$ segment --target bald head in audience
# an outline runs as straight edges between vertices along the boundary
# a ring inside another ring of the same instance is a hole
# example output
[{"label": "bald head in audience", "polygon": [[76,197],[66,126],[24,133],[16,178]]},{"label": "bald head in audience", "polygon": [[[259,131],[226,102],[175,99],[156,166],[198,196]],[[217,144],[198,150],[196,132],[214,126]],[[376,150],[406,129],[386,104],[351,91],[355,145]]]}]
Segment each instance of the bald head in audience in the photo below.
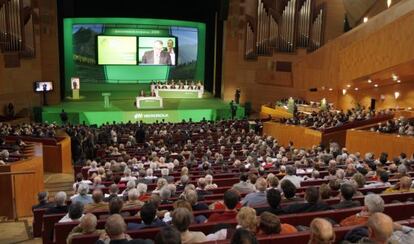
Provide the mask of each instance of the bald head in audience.
[{"label": "bald head in audience", "polygon": [[105,226],[106,233],[107,233],[111,240],[122,239],[126,239],[124,233],[126,230],[126,224],[122,216],[118,214],[114,214],[107,218],[107,220]]},{"label": "bald head in audience", "polygon": [[316,218],[311,222],[310,227],[311,235],[310,237],[309,244],[327,244],[334,243],[335,239],[335,233],[333,229],[332,224],[328,221],[322,218]]},{"label": "bald head in audience", "polygon": [[367,225],[369,233],[369,239],[374,243],[387,243],[393,233],[393,221],[390,217],[385,214],[381,213],[376,213],[372,215],[371,215],[368,220]]}]

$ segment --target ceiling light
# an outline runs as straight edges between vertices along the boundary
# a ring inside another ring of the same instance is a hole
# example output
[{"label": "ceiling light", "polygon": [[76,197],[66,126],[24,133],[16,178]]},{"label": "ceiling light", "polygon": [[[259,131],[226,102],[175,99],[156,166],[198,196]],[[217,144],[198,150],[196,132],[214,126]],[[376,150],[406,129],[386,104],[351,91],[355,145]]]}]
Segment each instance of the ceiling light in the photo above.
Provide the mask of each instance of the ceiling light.
[{"label": "ceiling light", "polygon": [[371,79],[368,79],[368,82],[369,84],[373,82],[372,81]]},{"label": "ceiling light", "polygon": [[389,8],[391,6],[392,2],[392,0],[387,0],[387,7]]},{"label": "ceiling light", "polygon": [[378,84],[374,84],[374,87],[378,87]]},{"label": "ceiling light", "polygon": [[358,91],[359,89],[357,87],[353,90]]},{"label": "ceiling light", "polygon": [[329,88],[329,91],[333,91],[333,88]]},{"label": "ceiling light", "polygon": [[398,78],[397,83],[401,83],[401,79],[400,81]]},{"label": "ceiling light", "polygon": [[394,95],[395,99],[398,99],[400,97],[400,93],[399,92],[395,92]]},{"label": "ceiling light", "polygon": [[346,86],[349,88],[352,86],[349,84]]},{"label": "ceiling light", "polygon": [[398,76],[396,74],[392,74],[392,78],[394,81],[398,80]]},{"label": "ceiling light", "polygon": [[347,90],[346,89],[342,89],[342,93],[344,96],[347,92]]},{"label": "ceiling light", "polygon": [[364,23],[368,22],[368,17],[364,17],[363,21]]}]

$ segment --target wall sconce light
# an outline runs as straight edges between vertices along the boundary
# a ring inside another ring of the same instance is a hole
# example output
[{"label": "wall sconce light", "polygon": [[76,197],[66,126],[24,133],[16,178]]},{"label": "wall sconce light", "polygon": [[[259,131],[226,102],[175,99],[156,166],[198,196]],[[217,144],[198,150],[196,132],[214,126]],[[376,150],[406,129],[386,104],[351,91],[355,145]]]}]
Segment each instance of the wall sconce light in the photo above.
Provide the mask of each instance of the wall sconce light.
[{"label": "wall sconce light", "polygon": [[342,89],[342,94],[345,95],[346,95],[347,91],[346,89]]},{"label": "wall sconce light", "polygon": [[327,90],[332,91],[333,91],[333,88],[330,88]]},{"label": "wall sconce light", "polygon": [[357,91],[360,89],[356,87],[354,90]]},{"label": "wall sconce light", "polygon": [[387,0],[387,7],[389,8],[391,6],[392,2],[392,0]]},{"label": "wall sconce light", "polygon": [[374,84],[374,88],[375,86],[377,89],[378,85],[379,84]]},{"label": "wall sconce light", "polygon": [[352,86],[349,84],[348,83],[347,88],[350,88]]},{"label": "wall sconce light", "polygon": [[371,79],[368,79],[368,82],[369,84],[373,82],[372,81]]},{"label": "wall sconce light", "polygon": [[364,17],[363,19],[363,23],[369,22],[368,21],[368,17]]},{"label": "wall sconce light", "polygon": [[395,92],[394,95],[395,99],[398,99],[400,96],[400,92]]},{"label": "wall sconce light", "polygon": [[398,78],[397,83],[401,83],[401,79],[400,81]]},{"label": "wall sconce light", "polygon": [[392,78],[395,82],[396,81],[398,80],[398,76],[396,74],[392,74]]}]

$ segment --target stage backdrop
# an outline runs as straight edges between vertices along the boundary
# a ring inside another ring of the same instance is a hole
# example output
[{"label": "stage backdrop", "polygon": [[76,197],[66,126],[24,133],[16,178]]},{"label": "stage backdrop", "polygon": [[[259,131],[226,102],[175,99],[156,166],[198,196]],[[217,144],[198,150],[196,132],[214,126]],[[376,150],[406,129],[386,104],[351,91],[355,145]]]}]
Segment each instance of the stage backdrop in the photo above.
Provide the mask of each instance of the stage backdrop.
[{"label": "stage backdrop", "polygon": [[[70,77],[79,77],[82,89],[100,91],[103,86],[107,90],[109,84],[144,84],[149,83],[153,80],[182,79],[204,80],[205,54],[205,35],[206,28],[204,23],[185,21],[153,19],[119,18],[66,18],[64,22],[64,57],[65,79],[65,91],[66,95],[70,94],[71,88]],[[153,42],[161,39],[163,51],[167,52],[167,44],[170,40],[173,49],[172,62],[167,65],[160,62],[160,66],[148,63],[144,64],[142,60],[145,52],[151,50]],[[119,86],[113,87],[120,90]]]}]

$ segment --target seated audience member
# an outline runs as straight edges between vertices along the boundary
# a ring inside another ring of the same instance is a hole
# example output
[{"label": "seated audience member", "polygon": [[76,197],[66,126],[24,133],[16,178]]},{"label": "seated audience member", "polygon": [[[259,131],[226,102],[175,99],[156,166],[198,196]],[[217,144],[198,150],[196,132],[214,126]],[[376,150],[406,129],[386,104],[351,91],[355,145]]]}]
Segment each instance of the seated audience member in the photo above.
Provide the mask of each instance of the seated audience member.
[{"label": "seated audience member", "polygon": [[114,197],[116,198],[112,198],[108,206],[109,210],[109,214],[107,215],[101,215],[100,214],[99,219],[105,219],[109,216],[115,214],[119,214],[124,217],[126,217],[130,216],[129,212],[122,212],[124,202],[123,204],[123,202],[122,198],[118,197]]},{"label": "seated audience member", "polygon": [[269,212],[262,212],[264,213],[260,214],[259,233],[261,235],[285,234],[297,233],[298,231],[295,227],[289,224],[282,224],[280,221],[279,217]]},{"label": "seated audience member", "polygon": [[236,207],[240,200],[240,197],[237,191],[230,189],[231,190],[227,190],[224,194],[224,201],[225,211],[222,213],[213,213],[208,219],[209,222],[215,222],[228,220],[235,219],[237,215],[237,212]]},{"label": "seated audience member", "polygon": [[96,229],[97,225],[97,220],[96,216],[90,213],[88,213],[81,218],[79,225],[78,225],[72,229],[72,230],[69,234],[66,240],[67,244],[71,244],[72,243],[72,239],[74,236],[90,234],[101,234],[105,231],[103,230],[98,230]]},{"label": "seated audience member", "polygon": [[124,200],[127,200],[128,196],[128,192],[133,189],[135,189],[136,185],[135,181],[134,180],[130,180],[129,182],[128,180],[125,190],[120,194],[123,196]]},{"label": "seated audience member", "polygon": [[197,194],[195,190],[188,190],[185,194],[185,199],[190,202],[191,206],[192,204],[193,211],[208,210],[209,208],[207,207],[209,206],[204,203],[202,203],[198,202],[198,198]]},{"label": "seated audience member", "polygon": [[161,205],[168,204],[174,203],[168,198],[171,198],[171,191],[169,187],[168,186],[164,186],[164,187],[160,189],[159,194],[161,202]]},{"label": "seated audience member", "polygon": [[84,207],[82,203],[80,202],[74,202],[76,203],[72,203],[69,207],[68,212],[63,218],[59,220],[59,223],[66,222],[79,221],[83,216]]},{"label": "seated audience member", "polygon": [[352,199],[355,193],[355,189],[351,184],[345,183],[343,184],[342,184],[340,189],[341,201],[340,203],[333,205],[332,204],[332,208],[337,209],[342,209],[347,208],[358,207],[361,205],[359,201],[352,201]]},{"label": "seated audience member", "polygon": [[263,178],[259,178],[256,182],[255,187],[257,191],[258,192],[253,192],[246,195],[244,199],[241,202],[242,205],[246,205],[253,208],[261,207],[265,207],[268,206],[266,195],[267,183],[265,179]]},{"label": "seated audience member", "polygon": [[163,228],[156,234],[154,241],[155,244],[182,244],[180,232],[178,232],[175,228],[168,226]]},{"label": "seated audience member", "polygon": [[100,176],[95,176],[97,177],[94,177],[92,186],[90,187],[92,190],[95,189],[100,189],[105,188],[105,185],[102,184],[102,180]]},{"label": "seated audience member", "polygon": [[84,210],[85,208],[85,212],[90,212],[98,210],[108,210],[108,203],[106,202],[104,202],[104,197],[103,192],[99,189],[95,189],[92,194],[92,196],[93,202],[89,204],[85,205]]},{"label": "seated audience member", "polygon": [[127,208],[141,208],[144,204],[144,202],[140,201],[139,198],[139,193],[137,189],[132,189],[128,191],[128,201],[125,202],[124,206],[125,210]]},{"label": "seated audience member", "polygon": [[66,205],[66,201],[67,197],[66,193],[62,191],[58,192],[57,192],[54,197],[54,205],[50,207],[46,210],[45,214],[52,214],[67,213],[68,211],[68,206]]},{"label": "seated audience member", "polygon": [[[237,221],[237,225],[238,224],[236,228],[241,228],[245,229],[249,231],[253,234],[255,234],[257,230],[257,226],[258,222],[257,221],[256,212],[253,208],[247,207],[242,207],[238,213],[236,217]],[[214,241],[221,240],[230,239],[232,234],[235,230],[231,228],[225,228],[207,236],[207,240],[210,241]]]},{"label": "seated audience member", "polygon": [[127,168],[124,171],[124,175],[121,179],[121,181],[125,182],[134,181],[134,183],[137,179],[136,177],[131,175],[132,171],[131,173],[131,169]]},{"label": "seated audience member", "polygon": [[380,213],[384,211],[384,201],[380,195],[374,194],[369,194],[365,196],[364,201],[364,207],[362,211],[361,212],[343,219],[340,223],[341,226],[363,225],[367,223],[369,216],[370,216],[375,213]]},{"label": "seated audience member", "polygon": [[256,190],[254,185],[248,182],[248,176],[246,173],[242,173],[240,177],[240,182],[235,184],[234,184],[232,188],[236,190],[241,194],[246,194],[254,192]]},{"label": "seated audience member", "polygon": [[172,183],[174,182],[174,178],[173,176],[169,176],[170,170],[168,168],[165,168],[161,169],[161,177],[165,179],[168,183]]},{"label": "seated audience member", "polygon": [[118,185],[116,184],[111,184],[108,189],[109,196],[104,198],[105,203],[106,202],[110,202],[113,198],[117,198],[118,197],[119,189]]},{"label": "seated audience member", "polygon": [[389,187],[392,185],[388,182],[389,178],[389,173],[385,171],[382,171],[379,175],[379,181],[377,181],[377,182],[365,185],[365,187]]},{"label": "seated audience member", "polygon": [[199,200],[204,200],[204,197],[207,195],[211,195],[212,193],[211,191],[207,191],[205,188],[207,184],[205,178],[199,178],[197,182],[197,186],[196,190],[198,197]]},{"label": "seated audience member", "polygon": [[37,195],[38,200],[38,204],[32,206],[32,212],[35,209],[45,208],[49,208],[49,207],[53,206],[53,203],[49,203],[48,200],[48,192],[39,192]]},{"label": "seated audience member", "polygon": [[[205,223],[207,219],[204,215],[200,215],[194,216],[193,214],[193,210],[191,204],[186,200],[185,200],[180,199],[175,202],[174,201],[173,207],[174,209],[181,208],[185,208],[189,210],[192,214],[194,217],[194,223],[200,224],[201,223]],[[164,215],[164,217],[163,221],[167,223],[171,221],[171,217],[166,216],[171,214],[168,213]]]},{"label": "seated audience member", "polygon": [[402,225],[398,223],[394,223],[394,231],[390,239],[392,243],[414,243],[414,228],[407,226]]},{"label": "seated audience member", "polygon": [[159,194],[159,191],[164,187],[168,185],[168,183],[166,179],[162,178],[158,178],[157,182],[157,186],[156,187],[152,192],[152,194]]},{"label": "seated audience member", "polygon": [[333,229],[332,224],[328,221],[324,219],[320,218],[316,218],[311,222],[310,227],[310,233],[311,231],[310,238],[308,244],[328,244],[335,243],[335,232]]},{"label": "seated audience member", "polygon": [[280,191],[276,189],[269,189],[268,191],[267,189],[266,197],[269,207],[257,208],[256,210],[259,215],[264,212],[269,212],[276,215],[280,215],[285,213],[283,209],[280,207],[281,197],[282,199]]},{"label": "seated audience member", "polygon": [[218,187],[216,183],[215,185],[213,182],[213,176],[209,174],[208,173],[205,177],[206,182],[206,186],[205,189],[208,190],[216,189]]},{"label": "seated audience member", "polygon": [[184,208],[178,208],[173,211],[172,216],[172,225],[179,231],[181,236],[181,240],[183,244],[198,243],[204,242],[208,240],[203,232],[190,231],[188,230],[189,226],[193,221],[193,216],[190,212],[190,211]]},{"label": "seated audience member", "polygon": [[254,234],[252,233],[248,230],[242,228],[238,228],[234,233],[231,239],[230,244],[257,244],[258,242]]},{"label": "seated audience member", "polygon": [[140,211],[140,216],[142,220],[140,224],[134,223],[128,223],[128,230],[134,230],[146,228],[157,227],[165,226],[167,224],[166,223],[159,219],[156,215],[157,210],[155,206],[152,202],[146,202],[142,207]]},{"label": "seated audience member", "polygon": [[286,175],[279,181],[282,182],[286,180],[287,180],[291,181],[294,184],[296,188],[299,188],[301,185],[302,180],[303,182],[303,178],[296,175],[296,169],[295,167],[291,165],[287,165],[286,168]]},{"label": "seated audience member", "polygon": [[358,243],[395,243],[390,241],[391,238],[393,234],[394,227],[393,220],[388,216],[382,213],[373,213],[368,219],[366,225],[368,229],[368,237],[365,237],[361,239]]},{"label": "seated audience member", "polygon": [[77,192],[78,188],[79,185],[82,184],[91,184],[93,183],[89,180],[84,180],[83,177],[82,173],[78,173],[76,176],[75,183],[73,185],[73,189],[75,193]]},{"label": "seated audience member", "polygon": [[288,213],[296,213],[307,212],[322,211],[331,209],[331,207],[325,203],[321,202],[320,200],[320,196],[318,188],[312,186],[308,188],[307,187],[305,194],[305,203],[297,203],[289,205],[284,210]]},{"label": "seated audience member", "polygon": [[92,197],[88,195],[89,190],[89,186],[86,184],[80,184],[78,187],[78,195],[72,197],[72,203],[80,202],[84,205],[88,204],[93,203]]},{"label": "seated audience member", "polygon": [[126,224],[124,220],[121,215],[117,214],[116,214],[109,216],[106,222],[105,227],[105,231],[104,233],[100,235],[99,240],[95,243],[98,244],[129,244],[127,243],[136,244],[151,244],[152,242],[153,241],[149,241],[140,239],[132,239],[129,235],[125,233],[126,229]]},{"label": "seated audience member", "polygon": [[296,188],[294,184],[289,180],[285,180],[280,184],[281,186],[281,190],[282,188],[284,198],[282,200],[283,203],[296,202],[302,202],[304,199],[301,198],[296,196]]},{"label": "seated audience member", "polygon": [[399,193],[414,192],[414,190],[412,187],[411,189],[412,183],[412,182],[411,178],[407,176],[402,176],[404,177],[401,177],[398,184],[389,188],[384,191],[384,194]]},{"label": "seated audience member", "polygon": [[279,184],[279,180],[278,179],[274,174],[270,173],[267,177],[266,180],[268,184],[268,190],[271,189],[278,189]]},{"label": "seated audience member", "polygon": [[186,186],[189,182],[189,176],[185,174],[186,175],[182,175],[179,182],[175,183],[177,184],[177,191],[183,191]]},{"label": "seated audience member", "polygon": [[324,200],[330,199],[332,195],[331,190],[331,189],[328,184],[323,183],[323,184],[320,185],[319,188],[321,198],[322,202]]},{"label": "seated audience member", "polygon": [[149,200],[150,200],[151,196],[150,194],[147,194],[147,185],[143,183],[139,183],[137,186],[137,189],[139,193],[139,200],[143,202],[145,202]]}]

